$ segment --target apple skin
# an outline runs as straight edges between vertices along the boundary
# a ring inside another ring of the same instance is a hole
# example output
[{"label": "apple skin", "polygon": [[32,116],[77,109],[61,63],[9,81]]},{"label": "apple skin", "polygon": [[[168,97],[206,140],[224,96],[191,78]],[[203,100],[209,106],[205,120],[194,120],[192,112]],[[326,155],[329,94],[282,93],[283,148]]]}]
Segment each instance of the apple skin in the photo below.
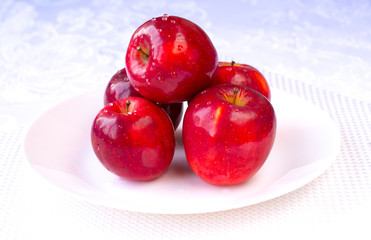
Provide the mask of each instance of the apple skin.
[{"label": "apple skin", "polygon": [[[262,166],[266,160],[272,148],[274,142],[276,130],[276,119],[273,107],[268,99],[256,91],[243,86],[230,84],[212,86],[198,94],[190,103],[185,113],[183,121],[183,141],[186,157],[189,164],[192,169],[202,180],[213,185],[234,185],[242,183],[251,178]],[[242,106],[232,103],[235,88],[239,90],[236,95],[236,102]]]},{"label": "apple skin", "polygon": [[267,99],[271,100],[271,94],[269,86],[265,78],[262,73],[255,68],[249,65],[236,63],[232,61],[233,62],[219,62],[217,67],[212,76],[212,82],[210,86],[221,84],[233,84],[245,86],[253,89],[259,92],[264,95]]},{"label": "apple skin", "polygon": [[[126,73],[126,69],[124,68],[113,75],[106,87],[104,95],[104,105],[114,102],[121,99],[133,96],[142,97],[131,85]],[[184,110],[183,103],[174,103],[170,104],[156,103],[158,105],[163,109],[164,109],[169,116],[173,124],[175,130],[177,129],[181,121],[183,114]]]},{"label": "apple skin", "polygon": [[199,26],[192,22],[183,18],[175,16],[170,16],[166,15],[154,18],[146,22],[135,31],[130,41],[127,49],[125,61],[128,76],[134,88],[144,97],[155,102],[168,103],[173,103],[187,101],[210,84],[212,75],[218,63],[218,59],[216,49],[207,35]]},{"label": "apple skin", "polygon": [[129,80],[127,76],[126,69],[124,68],[115,73],[107,84],[104,95],[104,104],[105,106],[118,100],[128,97],[142,97],[131,85]]},{"label": "apple skin", "polygon": [[[175,142],[173,126],[168,116],[163,109],[150,101],[140,97],[129,97],[114,102],[107,105],[98,113],[93,123],[91,133],[91,140],[93,149],[97,157],[104,167],[116,175],[128,180],[141,181],[147,181],[152,180],[158,177],[167,169],[171,162],[175,151]],[[129,100],[130,104],[127,111],[126,101]]]}]

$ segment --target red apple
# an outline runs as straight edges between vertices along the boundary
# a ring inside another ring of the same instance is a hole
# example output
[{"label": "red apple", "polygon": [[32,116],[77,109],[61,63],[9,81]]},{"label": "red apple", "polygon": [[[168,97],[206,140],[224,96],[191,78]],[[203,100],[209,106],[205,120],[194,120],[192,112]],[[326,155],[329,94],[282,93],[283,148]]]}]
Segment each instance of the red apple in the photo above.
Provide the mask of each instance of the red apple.
[{"label": "red apple", "polygon": [[212,82],[211,86],[221,84],[235,84],[245,86],[253,89],[263,94],[266,98],[271,99],[271,95],[269,87],[267,82],[262,73],[261,73],[255,68],[249,65],[243,64],[238,64],[233,61],[229,63],[227,62],[219,62],[218,66],[212,76]]},{"label": "red apple", "polygon": [[183,140],[186,157],[189,164],[192,169],[200,178],[209,183],[215,185],[233,185],[243,183],[252,177],[262,166],[266,160],[270,152],[274,142],[276,129],[276,119],[274,110],[269,100],[258,92],[249,88],[239,85],[227,84],[214,86],[207,89],[198,94],[190,103],[186,111],[183,121]]},{"label": "red apple", "polygon": [[155,102],[168,103],[173,103],[187,101],[198,92],[206,87],[210,84],[212,75],[218,63],[218,59],[216,50],[206,33],[196,24],[188,20],[179,17],[164,15],[165,16],[154,18],[146,22],[135,31],[129,43],[125,59],[127,72],[130,81],[134,88],[144,97]]},{"label": "red apple", "polygon": [[[104,98],[104,105],[114,102],[121,99],[133,96],[142,97],[131,85],[126,73],[126,69],[124,68],[113,75],[108,84],[105,91]],[[175,103],[169,104],[155,103],[167,112],[174,126],[175,131],[177,129],[180,123],[183,113],[183,103]]]},{"label": "red apple", "polygon": [[93,148],[96,155],[102,164],[111,172],[125,179],[140,181],[147,181],[158,177],[165,171],[172,161],[175,149],[175,142],[173,126],[168,116],[163,109],[150,101],[140,97],[129,97],[114,102],[107,105],[99,112],[94,121],[91,132],[91,139]]},{"label": "red apple", "polygon": [[124,68],[115,73],[107,84],[104,95],[104,105],[107,105],[121,99],[128,97],[142,97],[131,85],[129,80],[127,76],[126,69]]}]

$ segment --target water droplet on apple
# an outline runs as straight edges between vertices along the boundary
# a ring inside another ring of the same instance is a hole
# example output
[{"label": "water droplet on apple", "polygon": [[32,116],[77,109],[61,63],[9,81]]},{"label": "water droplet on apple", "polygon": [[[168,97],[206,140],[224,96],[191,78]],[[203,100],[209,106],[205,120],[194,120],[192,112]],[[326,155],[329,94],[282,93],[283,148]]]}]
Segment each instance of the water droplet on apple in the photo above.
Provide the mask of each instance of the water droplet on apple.
[{"label": "water droplet on apple", "polygon": [[164,80],[163,76],[158,76],[158,80],[161,82],[165,81]]},{"label": "water droplet on apple", "polygon": [[174,77],[178,76],[177,75],[176,72],[172,71],[174,72],[171,72],[171,76]]},{"label": "water droplet on apple", "polygon": [[199,116],[195,116],[194,115],[193,120],[195,124],[195,125],[199,125],[201,120]]},{"label": "water droplet on apple", "polygon": [[239,112],[239,109],[237,108],[234,109],[235,112]]},{"label": "water droplet on apple", "polygon": [[145,80],[148,85],[150,85],[151,84],[149,80],[150,79],[147,79]]},{"label": "water droplet on apple", "polygon": [[205,104],[210,105],[211,105],[211,101],[209,101]]},{"label": "water droplet on apple", "polygon": [[205,94],[206,92],[206,90],[205,90],[200,93],[201,94]]},{"label": "water droplet on apple", "polygon": [[161,33],[163,31],[160,27],[160,29],[158,29],[158,32]]},{"label": "water droplet on apple", "polygon": [[195,104],[195,108],[198,108],[199,106],[199,104]]},{"label": "water droplet on apple", "polygon": [[177,48],[178,51],[181,51],[183,49],[183,45],[178,45]]},{"label": "water droplet on apple", "polygon": [[162,20],[167,21],[167,20],[169,16],[168,14],[163,14]]},{"label": "water droplet on apple", "polygon": [[171,20],[171,23],[175,24],[177,22],[175,20]]}]

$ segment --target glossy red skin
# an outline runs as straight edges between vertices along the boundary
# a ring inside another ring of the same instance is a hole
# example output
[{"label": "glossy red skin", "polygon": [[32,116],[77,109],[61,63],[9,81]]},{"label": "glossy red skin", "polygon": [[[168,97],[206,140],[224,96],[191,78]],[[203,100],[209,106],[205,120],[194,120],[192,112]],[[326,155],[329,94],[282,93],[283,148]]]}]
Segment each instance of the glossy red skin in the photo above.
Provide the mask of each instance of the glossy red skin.
[{"label": "glossy red skin", "polygon": [[261,73],[255,68],[249,65],[245,64],[241,64],[235,63],[232,67],[231,63],[224,62],[220,62],[213,75],[212,76],[212,81],[211,86],[222,84],[235,84],[245,86],[253,89],[261,93],[267,98],[271,101],[271,94],[270,89],[268,83],[262,73]]},{"label": "glossy red skin", "polygon": [[[92,146],[96,155],[102,164],[111,172],[125,179],[139,181],[148,181],[157,178],[165,171],[172,161],[175,149],[175,143],[173,126],[167,114],[160,107],[146,99],[138,97],[129,97],[107,105],[99,112],[94,121],[91,132],[91,136]],[[126,100],[130,100],[129,113],[125,113],[126,105]]]},{"label": "glossy red skin", "polygon": [[[131,85],[126,73],[126,69],[124,68],[116,73],[110,80],[106,88],[104,96],[104,105],[114,102],[121,99],[133,96],[142,97]],[[159,103],[155,103],[158,105],[163,109],[164,109],[169,116],[173,124],[175,131],[179,125],[183,115],[184,108],[182,103],[165,104]]]},{"label": "glossy red skin", "polygon": [[[165,16],[154,18],[146,22],[135,31],[129,43],[126,55],[126,67],[128,76],[133,86],[142,96],[155,102],[170,103],[182,102],[188,100],[210,84],[212,75],[218,63],[218,59],[216,50],[211,41],[204,31],[194,23],[188,20],[179,17],[163,15]],[[148,62],[143,60],[143,54],[137,50],[138,46],[147,51],[149,55]]]},{"label": "glossy red skin", "polygon": [[[274,142],[276,129],[276,119],[274,110],[269,100],[257,92],[246,87],[229,84],[230,85],[220,85],[209,88],[197,95],[190,103],[186,111],[183,121],[183,142],[187,160],[191,168],[200,178],[209,183],[215,185],[233,185],[243,183],[252,177],[262,166],[266,160],[270,152]],[[222,94],[224,92],[233,97],[233,88],[239,88],[238,93],[250,100],[242,107],[227,101]]]}]

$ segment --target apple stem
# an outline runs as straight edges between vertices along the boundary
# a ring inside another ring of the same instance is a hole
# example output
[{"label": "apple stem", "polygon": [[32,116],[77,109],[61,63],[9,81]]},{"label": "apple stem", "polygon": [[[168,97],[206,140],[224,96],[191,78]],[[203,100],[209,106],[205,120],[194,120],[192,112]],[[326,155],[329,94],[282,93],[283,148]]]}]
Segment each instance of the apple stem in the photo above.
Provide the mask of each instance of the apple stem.
[{"label": "apple stem", "polygon": [[140,52],[147,57],[149,57],[149,55],[144,51],[143,50],[140,46],[139,47],[138,45],[136,49]]},{"label": "apple stem", "polygon": [[234,66],[235,62],[235,61],[232,60],[231,62],[231,66]]},{"label": "apple stem", "polygon": [[239,92],[238,88],[234,88],[233,93],[234,91],[233,100],[233,104],[236,104],[236,101],[238,90]]},{"label": "apple stem", "polygon": [[126,113],[130,112],[129,111],[129,105],[131,104],[130,100],[127,100],[126,103]]}]

